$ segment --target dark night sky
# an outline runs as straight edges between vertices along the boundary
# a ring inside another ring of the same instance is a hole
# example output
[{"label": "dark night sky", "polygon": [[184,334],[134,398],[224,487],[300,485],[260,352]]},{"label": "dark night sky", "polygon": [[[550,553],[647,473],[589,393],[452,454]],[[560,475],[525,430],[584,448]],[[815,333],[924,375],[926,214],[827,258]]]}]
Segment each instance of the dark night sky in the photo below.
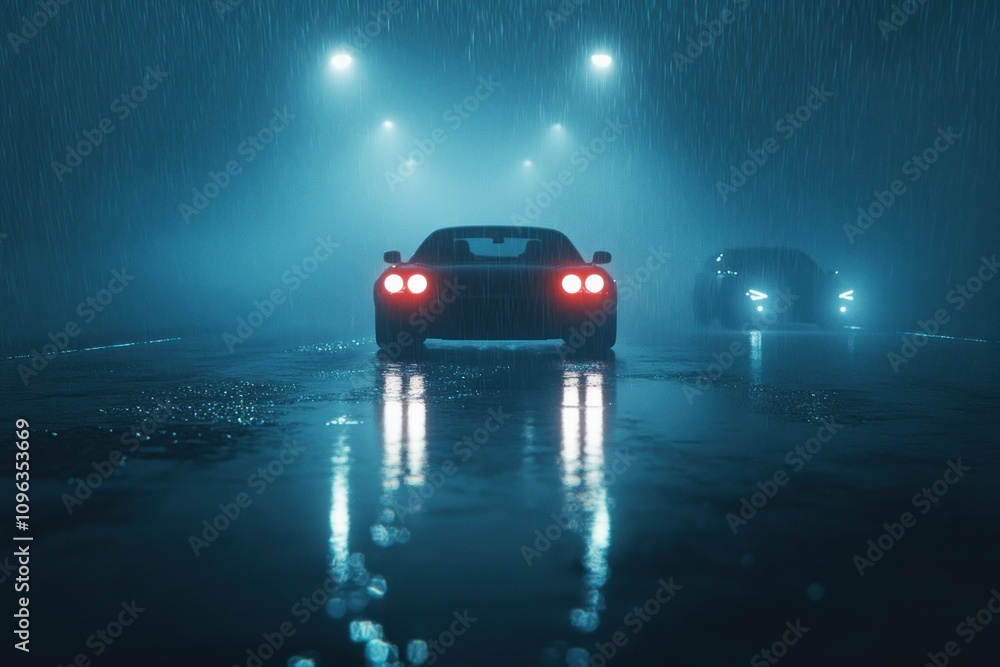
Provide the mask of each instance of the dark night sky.
[{"label": "dark night sky", "polygon": [[[892,15],[892,1],[796,2],[754,0],[586,2],[552,26],[547,15],[559,2],[407,2],[367,44],[354,48],[354,68],[338,73],[329,66],[331,54],[351,43],[351,31],[393,3],[245,0],[220,17],[210,0],[179,2],[72,0],[27,40],[13,38],[39,4],[15,0],[1,8],[3,191],[0,256],[6,286],[0,346],[26,353],[76,316],[76,305],[106,285],[113,270],[126,268],[137,277],[83,332],[81,344],[196,331],[221,336],[326,236],[340,246],[266,326],[272,331],[321,331],[333,336],[370,336],[371,288],[384,249],[399,248],[407,257],[426,234],[442,225],[508,221],[546,181],[569,167],[572,149],[598,135],[608,118],[629,126],[534,222],[566,231],[585,255],[604,248],[616,256],[611,271],[620,277],[642,265],[652,244],[672,252],[672,262],[623,315],[623,329],[686,326],[690,321],[689,294],[694,267],[721,248],[740,244],[800,246],[826,268],[838,268],[870,297],[872,326],[909,329],[944,305],[948,291],[977,271],[981,256],[1000,252],[997,81],[1000,70],[997,7],[991,0],[930,1],[888,35],[878,25]],[[866,232],[850,243],[843,226],[902,174],[904,163],[933,144],[940,127],[962,135]],[[1000,285],[989,284],[954,323],[953,333],[1000,337]],[[722,201],[716,184],[771,136],[780,147],[745,185]],[[438,127],[449,136],[405,183],[392,192],[384,176]],[[188,225],[178,208],[232,159],[243,169]],[[107,117],[115,126],[80,165],[60,178],[51,167]],[[672,56],[730,7],[736,19],[683,69]],[[776,122],[807,100],[813,85],[834,93],[789,139],[776,131]],[[442,114],[491,76],[501,84],[458,128],[449,127]],[[240,142],[269,124],[276,107],[295,116],[249,163],[239,151]],[[169,74],[123,119],[114,103],[158,67]],[[604,75],[591,72],[588,55],[601,49],[614,55],[614,68]],[[557,121],[567,128],[561,141],[549,128]]]}]

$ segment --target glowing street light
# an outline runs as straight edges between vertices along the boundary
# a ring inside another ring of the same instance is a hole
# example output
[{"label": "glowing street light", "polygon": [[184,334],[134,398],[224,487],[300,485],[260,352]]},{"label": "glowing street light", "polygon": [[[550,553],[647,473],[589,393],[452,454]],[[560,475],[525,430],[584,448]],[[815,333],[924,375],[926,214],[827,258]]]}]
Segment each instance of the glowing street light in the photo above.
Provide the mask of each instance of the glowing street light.
[{"label": "glowing street light", "polygon": [[351,66],[353,59],[349,53],[343,52],[339,52],[332,56],[331,60],[331,64],[334,69],[345,70]]},{"label": "glowing street light", "polygon": [[610,68],[612,64],[612,57],[606,53],[600,52],[592,55],[591,58],[591,64],[598,69],[605,70]]},{"label": "glowing street light", "polygon": [[382,125],[385,129],[390,129],[394,128],[394,123],[390,120],[385,120]]},{"label": "glowing street light", "polygon": [[527,159],[523,161],[523,164],[524,168],[531,168],[534,166],[532,161],[528,159]]}]

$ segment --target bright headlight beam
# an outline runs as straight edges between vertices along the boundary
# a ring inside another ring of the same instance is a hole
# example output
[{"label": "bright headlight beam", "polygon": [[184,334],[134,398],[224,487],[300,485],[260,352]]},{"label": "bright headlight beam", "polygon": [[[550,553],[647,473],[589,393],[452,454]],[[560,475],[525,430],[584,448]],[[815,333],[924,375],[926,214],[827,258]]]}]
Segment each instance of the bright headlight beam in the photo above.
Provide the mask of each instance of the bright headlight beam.
[{"label": "bright headlight beam", "polygon": [[768,294],[755,290],[751,289],[745,294],[750,297],[752,301],[758,301],[763,300],[768,298]]}]

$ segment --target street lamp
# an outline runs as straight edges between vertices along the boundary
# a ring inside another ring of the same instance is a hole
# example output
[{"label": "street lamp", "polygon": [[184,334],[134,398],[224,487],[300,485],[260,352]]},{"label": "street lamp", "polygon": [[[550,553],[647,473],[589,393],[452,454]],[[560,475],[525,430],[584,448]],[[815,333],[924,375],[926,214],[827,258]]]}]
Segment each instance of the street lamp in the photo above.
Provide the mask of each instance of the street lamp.
[{"label": "street lamp", "polygon": [[334,69],[341,70],[346,70],[351,66],[353,59],[349,53],[343,52],[339,52],[331,57],[331,65]]},{"label": "street lamp", "polygon": [[611,67],[613,60],[609,54],[601,52],[591,55],[591,62],[594,67],[600,70],[606,70]]}]

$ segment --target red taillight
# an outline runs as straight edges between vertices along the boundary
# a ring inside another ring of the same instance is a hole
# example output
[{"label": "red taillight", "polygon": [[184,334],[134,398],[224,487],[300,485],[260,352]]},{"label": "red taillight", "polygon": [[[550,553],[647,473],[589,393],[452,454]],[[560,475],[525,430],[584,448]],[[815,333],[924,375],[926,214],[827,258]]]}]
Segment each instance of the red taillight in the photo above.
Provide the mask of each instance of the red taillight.
[{"label": "red taillight", "polygon": [[584,285],[587,291],[591,293],[600,293],[605,288],[605,282],[602,276],[598,274],[591,274],[585,279]]},{"label": "red taillight", "polygon": [[562,280],[562,287],[564,291],[570,294],[577,294],[582,288],[582,282],[579,276],[572,274],[567,274]]},{"label": "red taillight", "polygon": [[428,283],[427,278],[421,274],[417,273],[410,276],[406,282],[407,288],[411,293],[418,294],[422,293],[427,289]]},{"label": "red taillight", "polygon": [[391,273],[385,276],[382,283],[385,291],[391,294],[405,294],[420,295],[426,293],[429,287],[429,281],[427,275],[420,273]]},{"label": "red taillight", "polygon": [[604,292],[606,285],[606,281],[602,275],[595,273],[587,275],[583,280],[579,274],[570,273],[564,276],[561,283],[562,289],[569,294],[578,294],[582,292],[593,294],[599,294]]},{"label": "red taillight", "polygon": [[397,274],[389,274],[384,280],[384,288],[390,293],[397,293],[403,290],[404,286],[404,281],[402,277]]}]

